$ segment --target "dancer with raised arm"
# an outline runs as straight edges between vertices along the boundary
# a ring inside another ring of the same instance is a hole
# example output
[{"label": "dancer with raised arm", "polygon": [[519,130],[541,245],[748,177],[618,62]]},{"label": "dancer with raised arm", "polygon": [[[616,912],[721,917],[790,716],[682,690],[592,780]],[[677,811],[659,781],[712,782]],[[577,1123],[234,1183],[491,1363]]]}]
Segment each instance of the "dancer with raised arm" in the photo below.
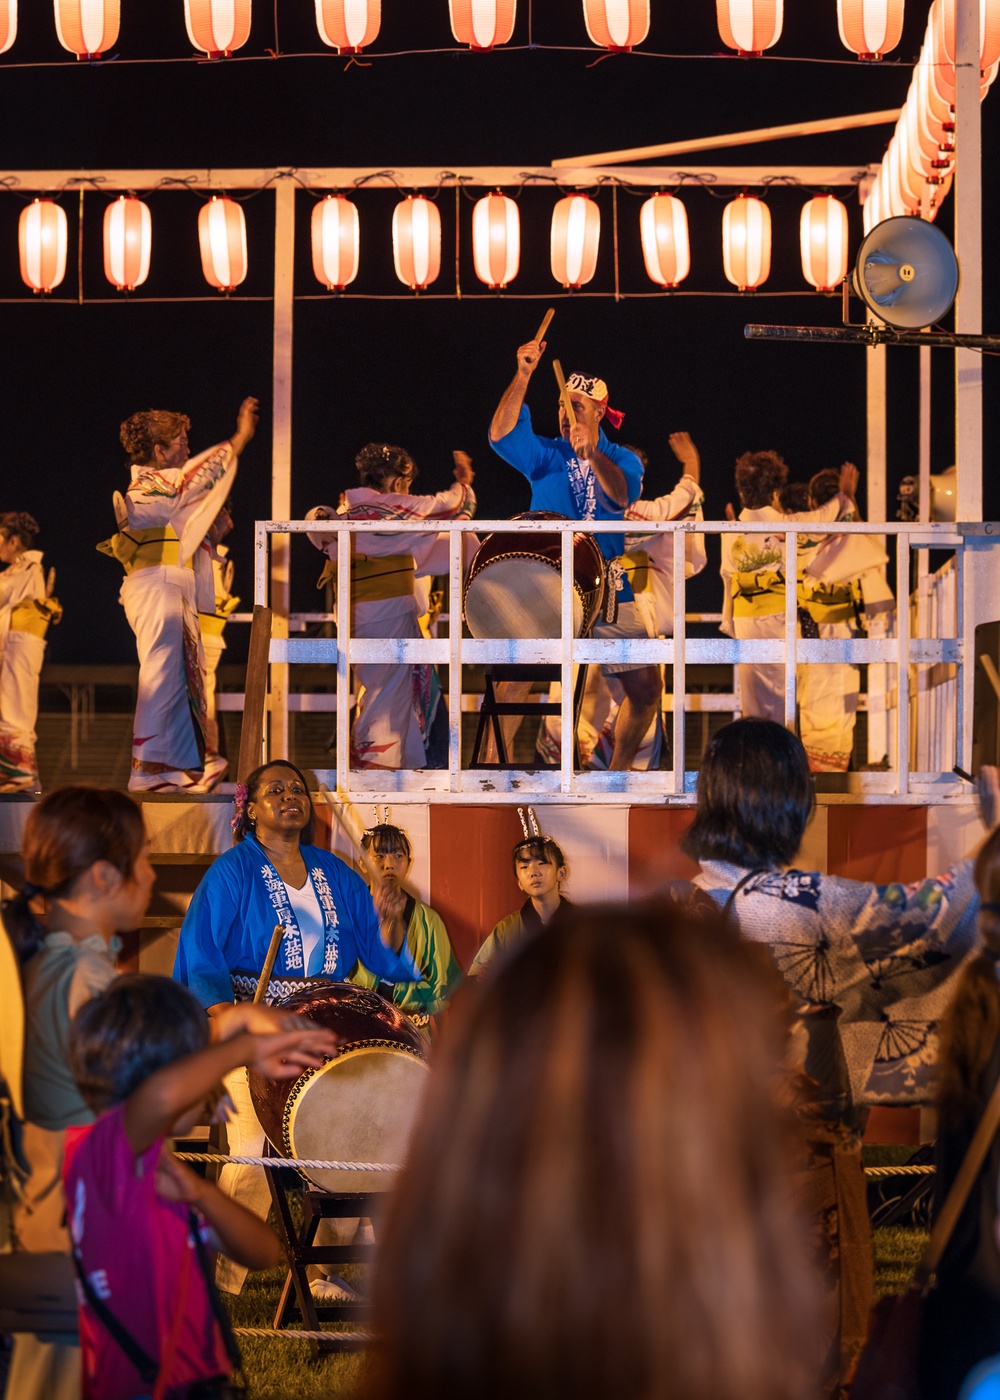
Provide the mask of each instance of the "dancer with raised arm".
[{"label": "dancer with raised arm", "polygon": [[[489,436],[494,452],[528,478],[532,490],[531,509],[555,512],[576,520],[623,520],[626,510],[640,497],[643,467],[635,453],[609,440],[602,428],[603,419],[618,427],[623,416],[608,406],[608,388],[601,378],[574,373],[566,381],[566,395],[559,398],[559,438],[544,438],[534,432],[525,395],[545,348],[545,341],[532,340],[517,349],[517,373],[504,393],[491,422]],[[628,769],[655,713],[663,684],[657,667],[633,663],[612,663],[601,667],[605,675],[616,675],[626,693],[617,723],[612,769]],[[596,639],[646,638],[647,632],[636,609],[632,588],[615,563],[624,550],[624,527],[621,534],[596,534],[597,545],[609,565],[609,584],[616,594],[617,620],[597,619],[590,634]],[[571,425],[568,404],[576,421]]]},{"label": "dancer with raised arm", "polygon": [[0,792],[39,791],[40,787],[35,747],[39,680],[46,645],[45,638],[49,623],[61,621],[62,608],[53,596],[42,567],[42,553],[32,548],[39,526],[31,515],[24,512],[0,513],[0,563],[6,566],[0,576]]},{"label": "dancer with raised arm", "polygon": [[226,772],[226,760],[208,749],[204,658],[197,618],[198,611],[215,612],[215,593],[211,554],[206,538],[232,487],[239,456],[255,433],[258,417],[257,399],[246,398],[240,408],[236,430],[232,437],[190,459],[188,445],[189,419],[183,414],[154,410],[133,414],[121,427],[121,442],[130,455],[131,483],[124,497],[115,492],[116,534],[97,548],[120,561],[127,573],[119,596],[136,638],[140,667],[129,786],[131,790],[170,792],[211,790]]}]

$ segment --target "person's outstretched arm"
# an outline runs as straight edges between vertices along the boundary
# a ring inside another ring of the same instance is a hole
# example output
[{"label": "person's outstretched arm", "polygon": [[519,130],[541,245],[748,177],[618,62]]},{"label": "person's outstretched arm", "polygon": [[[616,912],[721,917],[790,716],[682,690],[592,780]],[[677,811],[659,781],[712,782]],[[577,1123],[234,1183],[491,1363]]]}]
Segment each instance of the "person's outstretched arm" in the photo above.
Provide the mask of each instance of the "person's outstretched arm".
[{"label": "person's outstretched arm", "polygon": [[512,432],[517,423],[530,380],[546,347],[546,343],[533,340],[519,347],[517,353],[517,372],[502,397],[491,422],[489,435],[492,442],[497,442]]}]

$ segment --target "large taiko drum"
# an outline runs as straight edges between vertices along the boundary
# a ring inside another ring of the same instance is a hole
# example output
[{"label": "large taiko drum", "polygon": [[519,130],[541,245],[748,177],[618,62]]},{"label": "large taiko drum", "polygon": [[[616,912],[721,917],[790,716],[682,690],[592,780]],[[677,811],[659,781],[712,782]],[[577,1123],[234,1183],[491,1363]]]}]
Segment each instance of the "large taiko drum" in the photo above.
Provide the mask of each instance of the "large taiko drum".
[{"label": "large taiko drum", "polygon": [[[465,617],[474,638],[558,638],[561,634],[561,534],[494,534],[485,537],[470,566],[464,598]],[[605,564],[594,536],[576,532],[573,537],[574,636],[586,636],[599,614],[605,590]],[[535,511],[517,515],[513,519],[568,519],[556,513]]]},{"label": "large taiko drum", "polygon": [[[382,1163],[402,1163],[428,1075],[425,1039],[404,1014],[373,992],[343,982],[305,988],[276,1003],[280,1008],[301,1014],[335,1035],[338,1050],[320,1068],[307,1070],[294,1079],[273,1080],[251,1068],[248,1081],[254,1108],[270,1144],[282,1155],[295,1158]],[[302,1172],[312,1183],[329,1192],[389,1190],[397,1174],[317,1169]]]}]

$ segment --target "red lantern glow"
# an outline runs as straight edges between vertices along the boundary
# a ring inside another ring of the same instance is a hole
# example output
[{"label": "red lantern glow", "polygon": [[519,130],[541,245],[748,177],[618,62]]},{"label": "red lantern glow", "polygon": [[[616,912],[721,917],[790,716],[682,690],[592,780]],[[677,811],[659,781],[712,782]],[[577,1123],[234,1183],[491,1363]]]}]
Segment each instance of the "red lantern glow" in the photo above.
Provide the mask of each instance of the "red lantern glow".
[{"label": "red lantern glow", "polygon": [[800,220],[800,244],[803,274],[806,280],[820,291],[829,291],[839,284],[846,274],[848,258],[848,218],[846,206],[833,196],[818,196],[805,203]]},{"label": "red lantern glow", "polygon": [[514,200],[500,193],[493,193],[477,201],[473,213],[473,244],[475,272],[479,279],[492,288],[504,288],[516,276],[519,268],[520,234],[519,211]]},{"label": "red lantern glow", "polygon": [[374,42],[379,32],[381,20],[381,0],[315,0],[317,28],[322,41],[340,52],[357,53]]},{"label": "red lantern glow", "polygon": [[47,293],[62,282],[65,274],[68,239],[68,229],[66,215],[63,209],[52,201],[36,199],[22,211],[19,221],[19,245],[21,279],[36,292]]},{"label": "red lantern glow", "polygon": [[251,0],[185,0],[185,18],[188,36],[194,47],[203,51],[211,58],[220,58],[228,55],[245,44],[249,36],[251,24]]},{"label": "red lantern glow", "polygon": [[512,37],[516,15],[516,0],[449,0],[451,26],[454,37],[459,43],[468,44],[474,49],[485,50],[507,43]]},{"label": "red lantern glow", "polygon": [[0,0],[0,54],[9,50],[15,41],[17,34],[17,0]]},{"label": "red lantern glow", "polygon": [[904,15],[904,0],[838,0],[838,25],[841,40],[844,46],[866,60],[879,59],[887,52],[895,48],[900,41]]},{"label": "red lantern glow", "polygon": [[724,44],[745,56],[758,56],[766,49],[774,45],[780,37],[783,24],[783,0],[717,0],[717,16],[720,35]]},{"label": "red lantern glow", "polygon": [[106,277],[118,290],[129,291],[142,284],[148,276],[151,250],[151,219],[149,207],[136,197],[122,195],[106,209],[104,220],[104,264]]},{"label": "red lantern glow", "polygon": [[117,43],[120,25],[120,0],[55,0],[55,14],[57,33],[60,44],[81,59],[99,58]]},{"label": "red lantern glow", "polygon": [[767,279],[770,269],[771,241],[771,216],[766,204],[754,196],[741,195],[725,206],[723,224],[723,248],[725,277],[742,291],[754,290]]},{"label": "red lantern glow", "polygon": [[200,210],[198,224],[200,248],[204,276],[209,284],[228,293],[245,280],[248,265],[245,216],[242,207],[227,197],[214,197]]},{"label": "red lantern glow", "polygon": [[685,205],[673,195],[658,194],[643,203],[640,213],[640,231],[646,272],[652,281],[666,288],[674,287],[687,276],[690,270],[690,258],[688,224]]},{"label": "red lantern glow", "polygon": [[439,209],[433,202],[421,196],[411,196],[395,206],[392,225],[394,264],[397,278],[412,290],[423,290],[438,277],[440,271],[441,249],[441,222]]},{"label": "red lantern glow", "polygon": [[586,195],[571,195],[558,201],[553,211],[550,244],[551,269],[555,280],[565,287],[578,288],[591,280],[595,274],[600,235],[600,212],[597,204]]},{"label": "red lantern glow", "polygon": [[643,42],[648,34],[650,23],[650,0],[584,0],[584,15],[588,36],[594,44],[612,50],[628,50]]},{"label": "red lantern glow", "polygon": [[311,236],[313,267],[316,279],[330,290],[341,290],[357,277],[359,261],[359,217],[357,207],[343,196],[331,195],[314,205],[311,223]]}]

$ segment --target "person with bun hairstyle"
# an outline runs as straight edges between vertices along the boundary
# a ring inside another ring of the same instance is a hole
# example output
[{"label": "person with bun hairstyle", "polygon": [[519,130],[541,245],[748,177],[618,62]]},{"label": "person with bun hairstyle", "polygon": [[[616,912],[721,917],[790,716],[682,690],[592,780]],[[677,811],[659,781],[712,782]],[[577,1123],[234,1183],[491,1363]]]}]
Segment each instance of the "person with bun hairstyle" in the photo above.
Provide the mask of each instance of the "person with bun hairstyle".
[{"label": "person with bun hairstyle", "polygon": [[[61,1180],[67,1129],[94,1121],[67,1064],[70,1024],[77,1011],[114,981],[118,935],[137,927],[146,911],[154,881],[141,814],[128,795],[111,789],[79,786],[54,790],[32,807],[25,825],[22,853],[25,881],[17,894],[3,903],[2,919],[19,971],[0,980],[0,1018],[7,1027],[24,1022],[24,1039],[3,1037],[0,1069],[14,1103],[23,1107],[22,1144],[28,1175],[11,1217],[13,1248],[34,1253],[67,1252],[69,1245]],[[21,1400],[76,1400],[80,1393],[80,1347],[40,1341],[30,1334],[17,1335],[7,1393]]]},{"label": "person with bun hairstyle", "polygon": [[131,482],[125,495],[114,493],[117,534],[97,547],[123,564],[126,575],[119,597],[137,641],[139,675],[129,787],[132,791],[210,791],[226,772],[226,759],[208,749],[204,654],[197,613],[215,613],[215,593],[211,549],[206,539],[232,487],[240,454],[254,435],[258,419],[258,401],[251,397],[242,402],[233,436],[190,459],[188,445],[189,419],[183,414],[152,410],[134,414],[121,425],[121,441],[130,457]]},{"label": "person with bun hairstyle", "polygon": [[40,786],[35,747],[39,679],[46,645],[45,637],[50,622],[59,622],[63,611],[48,586],[42,566],[42,553],[31,547],[40,528],[34,518],[25,512],[0,513],[0,563],[6,566],[0,577],[0,792],[38,791]]},{"label": "person with bun hairstyle", "polygon": [[[449,570],[447,533],[403,534],[381,531],[354,535],[351,564],[352,637],[359,638],[421,638],[418,618],[426,612],[430,577]],[[387,663],[354,666],[356,682],[362,689],[351,739],[352,768],[418,769],[426,765],[426,744],[441,692],[433,668]],[[355,458],[361,486],[349,489],[339,510],[320,505],[307,512],[308,520],[369,520],[377,522],[470,519],[476,510],[471,458],[465,452],[453,452],[455,485],[431,496],[411,494],[418,467],[410,454],[400,447],[385,443],[368,443]],[[337,581],[337,533],[309,534],[310,541],[329,557],[317,586]],[[471,533],[465,537],[466,559],[479,543]]]}]

